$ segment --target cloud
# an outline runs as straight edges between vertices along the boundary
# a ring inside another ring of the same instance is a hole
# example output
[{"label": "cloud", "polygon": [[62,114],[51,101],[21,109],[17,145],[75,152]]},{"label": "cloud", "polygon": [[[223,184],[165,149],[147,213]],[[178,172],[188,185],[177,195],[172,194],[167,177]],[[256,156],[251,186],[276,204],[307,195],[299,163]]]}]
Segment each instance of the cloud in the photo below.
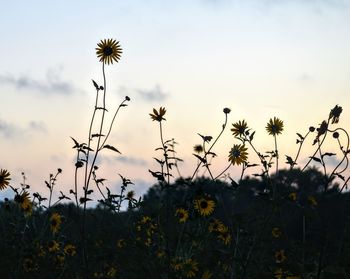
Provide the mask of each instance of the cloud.
[{"label": "cloud", "polygon": [[298,76],[297,80],[302,83],[308,83],[314,81],[314,77],[306,73],[301,74],[300,76]]},{"label": "cloud", "polygon": [[146,166],[147,164],[146,160],[145,160],[138,158],[133,157],[119,156],[121,157],[117,157],[116,160],[122,163],[126,164],[142,166]]},{"label": "cloud", "polygon": [[113,157],[102,155],[97,158],[97,165],[102,164],[100,163],[112,164],[116,162],[116,161],[121,163],[135,166],[145,166],[147,165],[147,161],[143,159],[139,158],[132,157],[128,156],[113,156]]},{"label": "cloud", "polygon": [[50,94],[69,95],[74,92],[74,86],[69,82],[61,80],[61,73],[62,71],[60,67],[58,70],[50,69],[46,72],[46,75],[44,80],[35,79],[27,75],[20,75],[16,76],[12,74],[0,74],[0,84],[3,84],[12,86],[19,90],[28,90],[35,91],[39,92],[43,94]]},{"label": "cloud", "polygon": [[164,101],[169,96],[165,93],[164,92],[159,85],[156,85],[153,89],[147,90],[136,90],[137,93],[143,100],[152,102],[155,101]]},{"label": "cloud", "polygon": [[14,139],[19,139],[25,137],[30,136],[34,133],[47,133],[47,129],[45,123],[36,121],[32,121],[24,128],[21,127],[12,123],[9,123],[1,119],[0,120],[0,137],[7,139],[13,140]]}]

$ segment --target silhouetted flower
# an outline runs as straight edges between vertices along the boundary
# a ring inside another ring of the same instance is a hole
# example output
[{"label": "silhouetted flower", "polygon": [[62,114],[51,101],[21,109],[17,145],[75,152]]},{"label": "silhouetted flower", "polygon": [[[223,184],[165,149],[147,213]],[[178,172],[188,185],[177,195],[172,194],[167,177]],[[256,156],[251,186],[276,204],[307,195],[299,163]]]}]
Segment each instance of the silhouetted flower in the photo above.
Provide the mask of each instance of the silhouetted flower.
[{"label": "silhouetted flower", "polygon": [[326,133],[328,129],[328,124],[325,120],[320,124],[319,128],[315,129],[317,130],[317,135],[313,143],[314,144],[316,144],[320,137],[322,135]]},{"label": "silhouetted flower", "polygon": [[106,64],[113,64],[114,61],[117,62],[120,60],[120,56],[122,52],[122,50],[119,44],[119,40],[118,42],[114,39],[105,39],[100,41],[100,43],[96,44],[99,46],[96,48],[96,52],[97,56],[100,60],[102,62]]},{"label": "silhouetted flower", "polygon": [[188,211],[183,208],[178,208],[177,210],[176,208],[175,217],[176,215],[179,219],[179,222],[182,223],[186,222],[189,216]]},{"label": "silhouetted flower", "polygon": [[216,219],[212,220],[209,224],[209,227],[208,228],[209,232],[220,232],[224,231],[225,227],[225,226],[220,220],[215,218]]},{"label": "silhouetted flower", "polygon": [[7,170],[3,169],[1,169],[0,172],[0,190],[2,190],[6,188],[9,184],[10,178],[10,174]]},{"label": "silhouetted flower", "polygon": [[273,119],[271,118],[268,123],[266,127],[268,134],[276,136],[275,135],[281,134],[281,133],[283,130],[284,125],[282,120],[279,119],[275,117]]},{"label": "silhouetted flower", "polygon": [[202,274],[201,279],[211,279],[213,275],[209,270],[204,270],[206,271]]},{"label": "silhouetted flower", "polygon": [[240,136],[244,135],[246,130],[247,130],[248,127],[246,122],[245,121],[244,119],[243,121],[239,121],[233,124],[232,123],[233,127],[231,130],[234,136]]},{"label": "silhouetted flower", "polygon": [[341,107],[337,105],[331,110],[331,111],[329,115],[329,119],[331,119],[331,123],[334,124],[339,122],[339,118],[341,113],[342,113],[342,107]]},{"label": "silhouetted flower", "polygon": [[135,194],[135,192],[133,191],[129,191],[127,194],[127,199],[128,199],[130,200],[134,198]]},{"label": "silhouetted flower", "polygon": [[191,278],[195,277],[199,269],[198,268],[198,263],[194,260],[190,259],[186,259],[183,263],[183,272],[186,278]]},{"label": "silhouetted flower", "polygon": [[228,245],[231,243],[232,239],[231,233],[230,232],[227,226],[223,226],[223,228],[219,233],[217,237],[217,238],[223,242],[223,244]]},{"label": "silhouetted flower", "polygon": [[200,153],[204,151],[203,148],[203,146],[198,144],[193,147],[193,148],[196,153]]},{"label": "silhouetted flower", "polygon": [[117,244],[117,246],[118,248],[122,248],[126,246],[126,243],[124,239],[118,239]]},{"label": "silhouetted flower", "polygon": [[232,111],[228,108],[224,108],[223,111],[225,114],[228,114]]},{"label": "silhouetted flower", "polygon": [[231,149],[229,153],[229,160],[234,166],[235,164],[239,165],[247,161],[247,155],[248,157],[247,148],[243,145],[235,144]]},{"label": "silhouetted flower", "polygon": [[339,139],[339,133],[338,132],[334,132],[333,134],[333,138],[337,139],[338,137]]},{"label": "silhouetted flower", "polygon": [[212,200],[205,197],[201,197],[194,200],[194,208],[198,211],[200,215],[205,216],[210,215],[214,210],[215,206],[215,202]]},{"label": "silhouetted flower", "polygon": [[161,122],[162,120],[166,120],[166,119],[162,117],[165,115],[166,111],[166,109],[161,107],[160,106],[159,112],[155,109],[153,109],[153,114],[150,113],[149,115],[150,115],[152,120],[155,121]]}]

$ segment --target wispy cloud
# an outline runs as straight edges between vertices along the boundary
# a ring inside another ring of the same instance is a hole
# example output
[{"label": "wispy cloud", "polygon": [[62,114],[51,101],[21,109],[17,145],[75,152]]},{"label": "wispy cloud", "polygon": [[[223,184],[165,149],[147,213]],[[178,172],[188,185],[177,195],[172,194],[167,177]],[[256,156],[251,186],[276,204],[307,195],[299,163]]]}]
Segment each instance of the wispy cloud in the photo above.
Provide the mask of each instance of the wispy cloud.
[{"label": "wispy cloud", "polygon": [[46,73],[45,78],[42,80],[36,79],[24,74],[18,76],[11,74],[0,74],[0,84],[9,85],[14,87],[18,90],[26,90],[35,91],[47,95],[57,94],[62,95],[69,95],[73,93],[75,89],[72,83],[67,81],[62,80],[61,76],[62,68],[58,69],[49,69]]},{"label": "wispy cloud", "polygon": [[125,164],[135,165],[142,166],[146,166],[147,164],[146,160],[145,160],[138,158],[133,157],[119,156],[121,157],[117,157],[116,160]]},{"label": "wispy cloud", "polygon": [[143,90],[136,90],[136,91],[141,98],[146,101],[164,101],[168,96],[161,88],[159,85],[157,85],[152,89],[147,90],[141,89]]},{"label": "wispy cloud", "polygon": [[123,96],[127,96],[125,95],[131,96],[132,99],[140,99],[146,102],[163,101],[169,97],[169,94],[163,91],[160,85],[159,86],[158,84],[153,87],[155,88],[147,89],[133,89],[125,87],[120,87],[119,90],[119,94]]},{"label": "wispy cloud", "polygon": [[12,123],[10,123],[1,119],[0,120],[0,137],[11,140],[18,139],[29,136],[39,133],[44,133],[46,134],[48,132],[45,123],[37,121],[32,121],[28,123],[26,127],[21,127]]}]

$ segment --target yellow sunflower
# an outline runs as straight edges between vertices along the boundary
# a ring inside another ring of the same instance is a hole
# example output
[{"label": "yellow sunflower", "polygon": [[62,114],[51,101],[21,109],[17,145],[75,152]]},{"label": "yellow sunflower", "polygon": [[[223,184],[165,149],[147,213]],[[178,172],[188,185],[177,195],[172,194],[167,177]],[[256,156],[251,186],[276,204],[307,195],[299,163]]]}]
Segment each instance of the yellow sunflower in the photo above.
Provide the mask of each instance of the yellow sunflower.
[{"label": "yellow sunflower", "polygon": [[271,232],[271,233],[274,238],[278,238],[280,237],[282,233],[280,229],[278,227],[274,227]]},{"label": "yellow sunflower", "polygon": [[9,184],[10,178],[10,174],[7,170],[1,169],[0,170],[0,190],[2,190],[6,188]]},{"label": "yellow sunflower", "polygon": [[99,46],[96,49],[96,54],[100,61],[104,63],[105,64],[113,64],[114,61],[117,62],[120,60],[120,56],[122,52],[122,50],[119,44],[119,40],[118,43],[116,40],[112,39],[103,39],[105,40],[101,40],[97,45]]},{"label": "yellow sunflower", "polygon": [[178,208],[177,210],[176,208],[175,217],[176,215],[179,219],[179,222],[182,223],[186,222],[189,216],[188,211],[183,208]]},{"label": "yellow sunflower", "polygon": [[203,216],[207,216],[211,214],[214,210],[215,206],[215,202],[214,201],[210,199],[205,197],[201,197],[194,200],[194,207],[198,212],[199,214]]},{"label": "yellow sunflower", "polygon": [[295,192],[293,192],[288,195],[288,196],[291,201],[296,201],[297,197],[297,193]]},{"label": "yellow sunflower", "polygon": [[53,253],[54,252],[55,252],[59,251],[59,243],[54,240],[53,240],[49,242],[48,245],[48,251]]},{"label": "yellow sunflower", "polygon": [[75,246],[71,244],[66,244],[68,245],[65,245],[64,249],[64,253],[69,256],[74,256],[76,253],[76,248]]},{"label": "yellow sunflower", "polygon": [[231,149],[229,153],[229,160],[234,166],[235,164],[239,165],[247,161],[247,155],[248,157],[247,149],[244,145],[236,144],[231,148]]},{"label": "yellow sunflower", "polygon": [[233,127],[232,129],[231,127],[231,130],[234,136],[238,137],[239,136],[243,136],[245,133],[248,127],[247,125],[247,121],[246,123],[244,119],[243,121],[239,121],[233,124],[232,123]]},{"label": "yellow sunflower", "polygon": [[57,213],[53,213],[50,218],[50,228],[51,230],[54,234],[59,230],[61,222],[62,222],[62,217]]},{"label": "yellow sunflower", "polygon": [[308,198],[308,202],[311,206],[316,207],[318,203],[317,202],[314,196],[309,196]]},{"label": "yellow sunflower", "polygon": [[279,250],[275,252],[275,259],[276,263],[280,263],[284,262],[287,258],[285,255],[285,251],[282,249],[283,250]]},{"label": "yellow sunflower", "polygon": [[32,212],[33,206],[32,202],[28,200],[25,200],[21,205],[21,207],[26,217],[27,217],[31,216]]},{"label": "yellow sunflower", "polygon": [[27,191],[24,191],[20,194],[16,194],[14,198],[15,203],[16,201],[23,209],[23,205],[24,206],[30,203],[30,199],[29,194]]},{"label": "yellow sunflower", "polygon": [[208,270],[206,270],[202,275],[201,279],[211,279],[213,274]]},{"label": "yellow sunflower", "polygon": [[225,225],[218,219],[214,218],[216,219],[212,220],[209,224],[209,227],[208,228],[209,232],[221,232],[225,229]]},{"label": "yellow sunflower", "polygon": [[231,233],[230,232],[227,226],[224,226],[223,230],[221,231],[217,237],[217,238],[223,242],[223,244],[228,245],[231,243],[232,239]]},{"label": "yellow sunflower", "polygon": [[152,121],[156,121],[161,122],[162,120],[166,120],[166,119],[162,117],[165,115],[166,111],[166,109],[162,107],[159,108],[159,113],[154,107],[153,110],[153,114],[150,113],[149,115],[151,116]]},{"label": "yellow sunflower", "polygon": [[197,272],[198,272],[198,263],[194,260],[190,259],[186,259],[183,264],[183,273],[185,274],[186,278],[191,278],[195,277]]},{"label": "yellow sunflower", "polygon": [[283,121],[278,118],[274,117],[273,119],[271,118],[268,123],[266,127],[266,129],[269,135],[273,135],[274,136],[282,133],[284,126]]}]

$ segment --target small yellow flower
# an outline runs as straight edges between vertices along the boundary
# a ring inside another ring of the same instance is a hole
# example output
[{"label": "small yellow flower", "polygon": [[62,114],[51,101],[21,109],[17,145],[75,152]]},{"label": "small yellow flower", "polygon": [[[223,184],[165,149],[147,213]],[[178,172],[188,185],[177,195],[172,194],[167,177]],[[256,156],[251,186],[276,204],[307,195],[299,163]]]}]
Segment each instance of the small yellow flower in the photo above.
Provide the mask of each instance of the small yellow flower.
[{"label": "small yellow flower", "polygon": [[194,200],[194,207],[198,212],[199,214],[203,216],[207,216],[211,214],[214,210],[215,206],[215,202],[212,200],[205,197],[201,197]]},{"label": "small yellow flower", "polygon": [[183,208],[178,208],[175,213],[175,217],[176,215],[179,219],[180,224],[181,223],[185,223],[187,220],[189,216],[188,211]]},{"label": "small yellow flower", "polygon": [[0,190],[4,190],[9,184],[10,178],[10,174],[7,170],[1,169],[0,170]]},{"label": "small yellow flower", "polygon": [[76,248],[75,246],[71,244],[66,244],[68,245],[65,245],[64,249],[64,253],[69,256],[74,256],[76,253]]},{"label": "small yellow flower", "polygon": [[115,278],[115,277],[117,273],[117,269],[114,267],[109,267],[109,269],[107,271],[107,278]]},{"label": "small yellow flower", "polygon": [[247,149],[244,145],[236,144],[231,148],[231,149],[229,153],[229,160],[234,166],[235,164],[239,165],[247,161],[247,155],[248,157]]},{"label": "small yellow flower", "polygon": [[148,216],[143,216],[141,220],[142,225],[143,224],[147,224],[151,222],[151,218]]},{"label": "small yellow flower", "polygon": [[159,112],[155,109],[153,109],[153,114],[150,113],[149,115],[151,116],[152,121],[156,121],[161,122],[162,120],[166,120],[166,119],[162,117],[165,115],[166,111],[166,109],[162,107],[159,108]]},{"label": "small yellow flower", "polygon": [[209,223],[209,227],[208,228],[209,232],[223,232],[225,230],[225,226],[219,219],[215,219],[213,220]]},{"label": "small yellow flower", "polygon": [[48,251],[52,253],[55,252],[59,251],[59,243],[54,240],[53,240],[49,242],[48,245]]},{"label": "small yellow flower", "polygon": [[283,250],[279,250],[275,252],[275,259],[276,263],[280,263],[284,262],[287,258],[285,255],[285,251],[282,249]]},{"label": "small yellow flower", "polygon": [[208,270],[206,270],[202,275],[201,279],[211,279],[213,274]]},{"label": "small yellow flower", "polygon": [[278,238],[280,237],[282,233],[280,229],[278,227],[274,227],[271,232],[271,233],[274,238]]},{"label": "small yellow flower", "polygon": [[311,206],[316,207],[318,204],[314,196],[309,196],[308,199],[308,201]]},{"label": "small yellow flower", "polygon": [[165,256],[165,252],[162,250],[158,250],[156,254],[157,256],[157,258],[161,259],[159,258],[164,258]]},{"label": "small yellow flower", "polygon": [[273,135],[274,136],[282,133],[284,125],[282,120],[279,119],[275,117],[273,119],[271,118],[268,123],[266,127],[266,129],[269,135]]},{"label": "small yellow flower", "polygon": [[51,230],[54,234],[57,233],[60,227],[60,225],[62,221],[62,217],[57,213],[53,213],[50,218],[50,228]]},{"label": "small yellow flower", "polygon": [[126,243],[124,239],[118,239],[117,244],[117,246],[118,248],[122,248],[126,246]]},{"label": "small yellow flower", "polygon": [[244,119],[243,121],[239,121],[233,124],[232,123],[233,127],[232,129],[231,127],[231,130],[234,136],[236,137],[243,136],[248,128],[247,124]]},{"label": "small yellow flower", "polygon": [[197,272],[198,272],[198,263],[194,260],[190,259],[186,259],[184,263],[183,264],[183,271],[186,277],[187,278],[191,278],[195,277]]},{"label": "small yellow flower", "polygon": [[288,195],[290,196],[288,196],[291,201],[296,201],[297,197],[297,193],[295,192],[293,192]]},{"label": "small yellow flower", "polygon": [[21,207],[26,217],[27,217],[31,216],[32,212],[33,206],[32,202],[27,200],[23,200],[25,201],[21,204]]},{"label": "small yellow flower", "polygon": [[96,53],[97,57],[101,60],[99,61],[105,64],[113,64],[114,61],[117,62],[120,60],[120,56],[122,52],[122,50],[119,44],[119,40],[118,43],[116,40],[112,39],[103,39],[105,40],[101,40],[97,45],[99,46],[96,48]]},{"label": "small yellow flower", "polygon": [[224,226],[224,228],[220,233],[219,231],[218,239],[222,241],[224,243],[222,244],[229,245],[231,243],[232,239],[231,232],[230,234],[229,230],[227,226]]}]

